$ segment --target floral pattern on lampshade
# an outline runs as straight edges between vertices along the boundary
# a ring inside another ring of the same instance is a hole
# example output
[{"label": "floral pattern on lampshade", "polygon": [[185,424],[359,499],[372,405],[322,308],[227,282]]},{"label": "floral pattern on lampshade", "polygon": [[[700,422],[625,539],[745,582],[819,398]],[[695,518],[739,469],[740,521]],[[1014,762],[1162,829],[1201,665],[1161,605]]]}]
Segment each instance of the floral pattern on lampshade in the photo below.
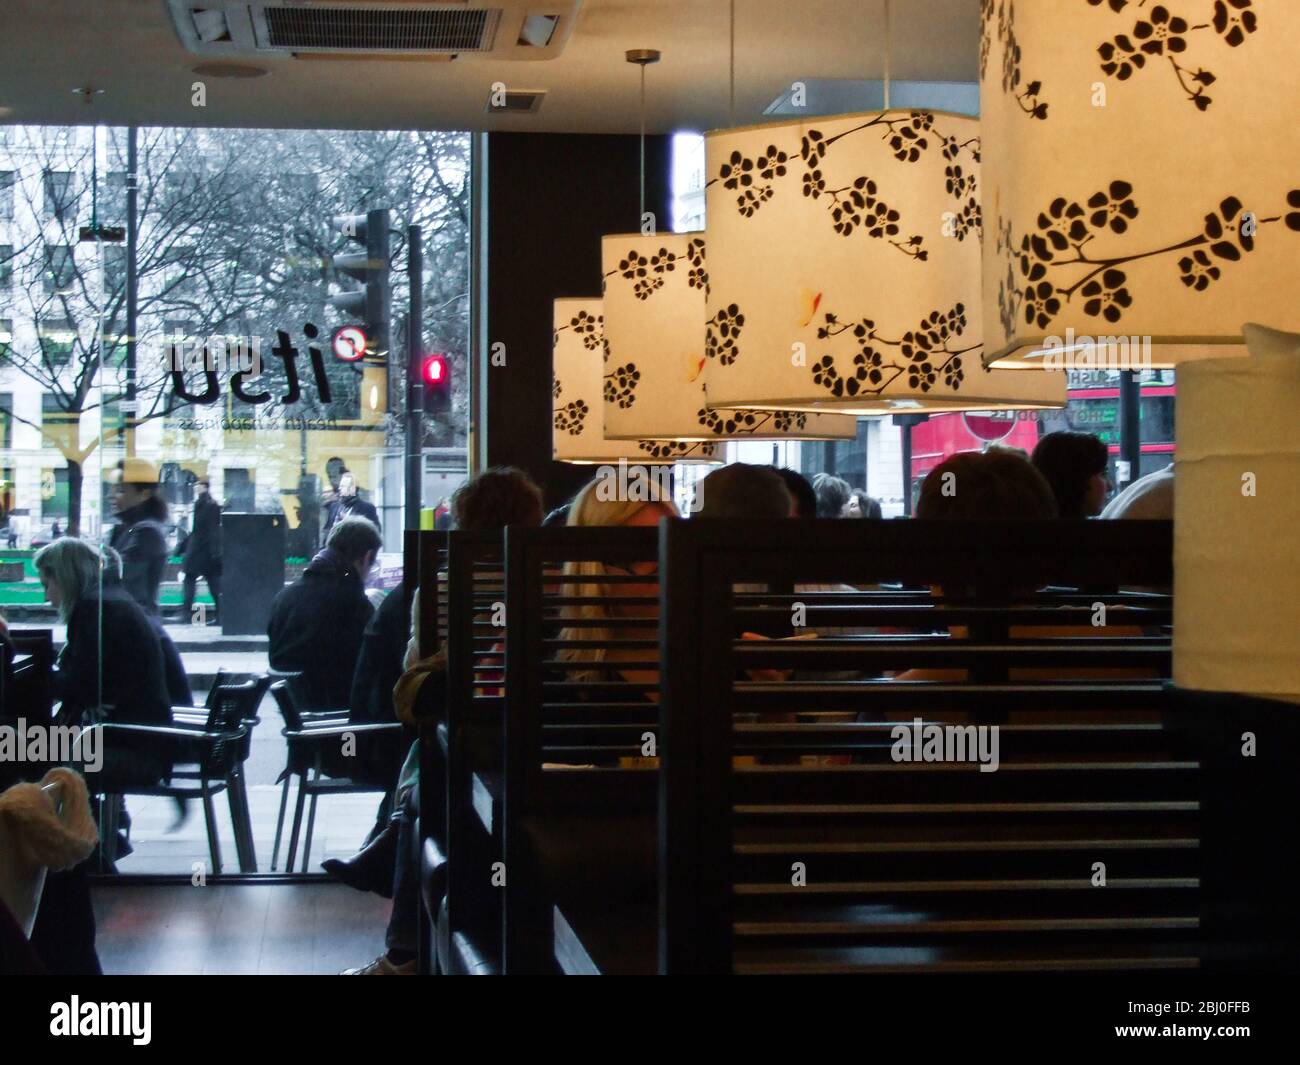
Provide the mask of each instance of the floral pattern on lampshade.
[{"label": "floral pattern on lampshade", "polygon": [[[875,174],[832,168],[831,157],[836,145],[848,138],[878,136],[896,161],[913,164],[935,151],[946,160],[945,185],[948,196],[955,200],[951,214],[961,222],[948,234],[960,239],[980,231],[976,168],[980,157],[979,136],[958,137],[952,125],[929,111],[887,112],[866,116],[860,124],[831,133],[819,124],[804,129],[795,151],[793,134],[783,131],[792,146],[789,153],[772,144],[749,153],[736,147],[709,172],[714,174],[705,188],[716,186],[735,195],[735,209],[743,218],[751,218],[779,193],[793,195],[796,185],[801,194],[823,206],[834,232],[848,238],[860,233],[872,239],[885,241],[900,253],[924,262],[929,256],[923,235],[906,230],[906,221]],[[897,181],[917,180],[914,175],[896,174]],[[844,149],[838,150],[834,159],[837,164]],[[964,170],[960,160],[968,160]]]},{"label": "floral pattern on lampshade", "polygon": [[[1014,0],[981,0],[980,78],[984,80],[995,40],[1000,46],[1001,62],[1001,85],[1003,93],[1015,99],[1023,113],[1031,119],[1044,120],[1048,119],[1049,103],[1040,98],[1043,83],[1039,80],[1026,80],[1022,71],[1023,54],[1015,32],[1016,13]],[[1114,0],[1123,4],[1128,0]]]},{"label": "floral pattern on lampshade", "polygon": [[[1294,62],[1282,41],[1300,39],[1300,5],[1282,0],[1169,0],[1161,5],[1128,0],[1074,0],[1067,4],[986,3],[983,30],[989,53],[982,83],[984,142],[987,149],[983,201],[992,233],[984,248],[984,314],[989,336],[985,360],[1032,366],[1050,339],[1073,334],[1109,342],[1122,329],[1125,338],[1152,337],[1152,366],[1171,366],[1187,359],[1245,353],[1240,326],[1253,318],[1293,329],[1300,327],[1300,304],[1294,298],[1294,263],[1300,252],[1300,218],[1287,209],[1300,201],[1300,132],[1285,107],[1261,107],[1261,102],[1295,96]],[[1091,92],[1056,92],[1051,120],[1026,126],[997,84],[997,65],[1050,56],[1050,85],[1091,85]],[[1061,41],[1099,41],[1093,49],[1062,48]]]},{"label": "floral pattern on lampshade", "polygon": [[553,327],[553,374],[551,392],[553,435],[553,457],[560,461],[603,463],[620,461],[651,463],[719,461],[714,445],[705,443],[649,440],[619,441],[605,439],[601,417],[606,402],[630,402],[636,394],[638,371],[627,365],[611,368],[601,300],[564,299],[555,301]]},{"label": "floral pattern on lampshade", "polygon": [[[605,329],[611,364],[634,368],[634,373],[618,369],[607,373],[604,414],[606,435],[615,439],[698,440],[741,439],[851,439],[857,434],[854,418],[765,410],[712,410],[703,384],[702,369],[719,348],[732,351],[744,327],[741,316],[727,317],[725,308],[710,319],[705,314],[710,282],[705,236],[698,234],[605,237],[603,249]],[[774,161],[764,160],[759,173],[778,167]]]},{"label": "floral pattern on lampshade", "polygon": [[[976,410],[1064,405],[1064,379],[1049,381],[983,371],[979,302],[980,247],[983,228],[981,136],[978,121],[966,116],[926,111],[887,111],[798,121],[710,134],[705,140],[710,284],[706,308],[705,378],[711,407],[870,414],[909,410]],[[737,202],[736,192],[754,191],[758,198]]]}]

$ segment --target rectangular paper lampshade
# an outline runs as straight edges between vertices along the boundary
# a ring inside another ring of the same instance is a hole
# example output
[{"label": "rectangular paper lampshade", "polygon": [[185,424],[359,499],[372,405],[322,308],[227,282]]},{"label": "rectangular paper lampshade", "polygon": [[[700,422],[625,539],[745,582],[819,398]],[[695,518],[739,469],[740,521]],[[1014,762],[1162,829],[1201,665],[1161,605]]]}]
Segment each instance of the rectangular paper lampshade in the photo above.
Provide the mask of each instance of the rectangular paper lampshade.
[{"label": "rectangular paper lampshade", "polygon": [[606,379],[607,348],[605,342],[602,300],[594,299],[562,299],[554,301],[552,415],[553,427],[553,458],[559,461],[600,464],[616,463],[621,459],[630,463],[657,464],[680,462],[719,462],[714,445],[654,440],[609,441],[603,435],[601,420]]},{"label": "rectangular paper lampshade", "polygon": [[787,410],[712,409],[705,387],[706,305],[709,277],[704,233],[605,236],[602,242],[605,324],[609,353],[606,376],[605,431],[607,438],[652,438],[680,440],[853,439],[856,435],[856,417]]},{"label": "rectangular paper lampshade", "polygon": [[1060,407],[1065,403],[1065,378],[987,371],[983,366],[980,291],[979,125],[973,118],[940,112],[889,111],[718,131],[706,136],[709,273],[706,381],[710,402],[719,407],[745,406],[863,414]]},{"label": "rectangular paper lampshade", "polygon": [[[1041,367],[1050,351],[1073,346],[1083,368],[1170,367],[1193,359],[1244,356],[1241,323],[1262,318],[1284,329],[1300,329],[1297,263],[1300,259],[1300,125],[1294,120],[1300,80],[1294,45],[1300,38],[1300,4],[1290,0],[1169,0],[1165,4],[985,0],[981,54],[984,245],[984,313],[987,359],[999,366]],[[1150,356],[1135,360],[1133,338],[1150,338]]]},{"label": "rectangular paper lampshade", "polygon": [[1294,352],[1188,363],[1178,373],[1173,678],[1181,688],[1245,694],[1300,703],[1300,567],[1296,559],[1300,528],[1300,336]]}]

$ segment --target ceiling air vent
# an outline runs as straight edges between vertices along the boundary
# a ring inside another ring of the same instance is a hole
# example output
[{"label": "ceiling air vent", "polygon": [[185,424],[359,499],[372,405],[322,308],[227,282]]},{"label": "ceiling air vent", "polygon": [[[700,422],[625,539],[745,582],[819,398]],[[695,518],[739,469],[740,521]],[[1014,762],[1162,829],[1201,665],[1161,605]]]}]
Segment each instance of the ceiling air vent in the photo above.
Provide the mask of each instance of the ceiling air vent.
[{"label": "ceiling air vent", "polygon": [[463,10],[431,9],[348,9],[328,7],[268,7],[264,9],[268,45],[273,48],[295,51],[440,52],[462,53],[490,50],[493,32],[500,12],[483,8]]},{"label": "ceiling air vent", "polygon": [[540,60],[558,57],[569,37],[582,0],[313,0],[166,0],[180,41],[190,53],[207,57],[236,58],[314,57],[363,58],[417,58],[480,57],[501,60]]},{"label": "ceiling air vent", "polygon": [[488,98],[487,112],[497,114],[513,114],[536,113],[539,109],[545,96],[545,90],[510,90],[503,93],[491,93]]}]

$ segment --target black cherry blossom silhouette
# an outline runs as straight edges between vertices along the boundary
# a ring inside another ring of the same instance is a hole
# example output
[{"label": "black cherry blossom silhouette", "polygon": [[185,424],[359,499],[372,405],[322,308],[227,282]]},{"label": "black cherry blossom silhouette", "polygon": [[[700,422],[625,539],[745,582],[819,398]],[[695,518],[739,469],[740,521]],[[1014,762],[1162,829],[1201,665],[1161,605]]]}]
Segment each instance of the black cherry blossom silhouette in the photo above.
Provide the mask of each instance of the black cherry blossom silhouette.
[{"label": "black cherry blossom silhouette", "polygon": [[648,440],[638,441],[638,448],[654,459],[678,459],[690,457],[697,455],[710,458],[714,455],[715,449],[713,445],[697,443],[685,443],[668,441]]},{"label": "black cherry blossom silhouette", "polygon": [[625,279],[633,282],[633,292],[638,299],[645,300],[665,284],[665,274],[672,272],[675,268],[677,256],[666,248],[662,247],[648,256],[639,252],[634,248],[621,258],[615,269],[604,275],[606,279],[616,274]]},{"label": "black cherry blossom silhouette", "polygon": [[[1205,91],[1218,80],[1211,71],[1199,66],[1193,69],[1180,63],[1177,57],[1188,52],[1190,35],[1202,31],[1213,31],[1230,47],[1240,47],[1259,26],[1252,0],[1215,0],[1211,20],[1194,24],[1165,5],[1157,4],[1135,23],[1130,34],[1118,34],[1098,47],[1102,72],[1124,82],[1146,66],[1147,58],[1167,60],[1181,89],[1198,110],[1205,112],[1214,101]],[[1112,0],[1110,7],[1117,13],[1128,4]],[[1087,0],[1097,7],[1101,0]]]},{"label": "black cherry blossom silhouette", "polygon": [[642,375],[634,363],[629,363],[603,375],[604,387],[603,393],[605,402],[615,404],[623,410],[635,405],[635,391]]},{"label": "black cherry blossom silhouette", "polygon": [[[999,285],[998,308],[1004,334],[1011,335],[1017,315],[1023,315],[1025,324],[1045,330],[1076,294],[1081,298],[1083,313],[1115,324],[1140,296],[1141,289],[1130,276],[1134,265],[1158,257],[1180,253],[1175,261],[1181,282],[1196,293],[1204,292],[1222,278],[1226,264],[1241,262],[1254,250],[1259,229],[1281,221],[1287,229],[1300,233],[1300,189],[1289,190],[1285,201],[1292,211],[1259,218],[1236,196],[1227,196],[1203,220],[1199,232],[1167,246],[1123,252],[1108,246],[1115,238],[1130,235],[1129,222],[1140,215],[1131,184],[1118,179],[1086,201],[1086,210],[1068,197],[1059,197],[1037,217],[1037,232],[1025,234],[1017,244],[1010,221],[998,220],[997,252],[1007,261],[1007,276]],[[1096,249],[1098,240],[1107,245],[1105,252]]]},{"label": "black cherry blossom silhouette", "polygon": [[1216,32],[1223,36],[1228,46],[1237,47],[1244,43],[1247,35],[1255,32],[1257,25],[1257,17],[1251,9],[1252,0],[1216,0],[1212,24]]},{"label": "black cherry blossom silhouette", "polygon": [[1127,231],[1128,221],[1137,217],[1138,211],[1131,197],[1132,187],[1129,183],[1122,181],[1112,181],[1106,191],[1099,191],[1089,198],[1087,206],[1092,213],[1089,217],[1089,223],[1098,230],[1108,227],[1117,234],[1122,234]]},{"label": "black cherry blossom silhouette", "polygon": [[874,320],[865,318],[853,323],[841,322],[832,311],[825,314],[824,324],[817,328],[817,339],[823,341],[850,334],[856,346],[851,373],[841,373],[834,354],[822,354],[810,367],[814,383],[839,398],[882,394],[900,378],[905,378],[911,389],[928,393],[942,375],[948,388],[959,389],[964,378],[961,357],[982,347],[978,344],[963,348],[953,346],[969,325],[965,305],[958,303],[947,311],[933,310],[916,327],[895,340],[879,335]]},{"label": "black cherry blossom silhouette", "polygon": [[1119,321],[1122,316],[1122,310],[1132,305],[1132,299],[1125,285],[1128,275],[1117,269],[1108,269],[1101,274],[1099,278],[1095,277],[1084,284],[1080,291],[1085,300],[1084,309],[1086,314],[1095,317],[1100,315],[1113,324]]},{"label": "black cherry blossom silhouette", "polygon": [[578,399],[553,410],[553,421],[554,427],[557,431],[566,432],[573,437],[581,434],[589,409],[585,401]]},{"label": "black cherry blossom silhouette", "polygon": [[721,365],[730,365],[735,362],[739,354],[738,341],[746,319],[736,303],[732,303],[716,312],[707,324],[705,354],[708,359],[716,358]]},{"label": "black cherry blossom silhouette", "polygon": [[1199,292],[1205,291],[1212,282],[1219,280],[1221,271],[1203,250],[1197,249],[1192,256],[1183,257],[1178,263],[1183,283]]},{"label": "black cherry blossom silhouette", "polygon": [[[947,180],[949,194],[959,200],[975,192],[975,178],[955,163],[963,151],[979,162],[979,137],[961,141],[937,128],[933,113],[913,110],[904,115],[893,112],[882,112],[853,127],[829,137],[819,129],[809,129],[802,135],[798,154],[805,167],[798,183],[804,196],[816,200],[824,199],[834,230],[847,237],[860,230],[873,239],[889,239],[892,246],[921,261],[919,236],[907,241],[893,240],[901,231],[901,214],[882,200],[874,177],[862,174],[840,187],[831,187],[824,163],[836,142],[868,130],[877,130],[897,161],[913,164],[937,144],[950,165]],[[777,194],[780,180],[788,175],[791,153],[771,144],[752,160],[736,149],[708,183],[709,187],[720,181],[725,189],[737,192],[736,207],[741,217],[750,218]]]},{"label": "black cherry blossom silhouette", "polygon": [[739,409],[732,410],[701,408],[697,411],[697,420],[704,429],[717,435],[754,435],[770,425],[773,431],[780,433],[802,430],[807,425],[807,416],[804,412]]},{"label": "black cherry blossom silhouette", "polygon": [[1286,215],[1285,224],[1294,231],[1300,231],[1300,190],[1292,190],[1288,195],[1287,200],[1288,206],[1296,209]]},{"label": "black cherry blossom silhouette", "polygon": [[559,327],[553,334],[553,342],[558,343],[559,333],[567,329],[573,330],[581,338],[586,350],[594,350],[604,344],[603,315],[593,315],[585,310],[580,310],[576,315],[572,317],[567,325]]},{"label": "black cherry blossom silhouette", "polygon": [[692,238],[684,255],[689,264],[688,283],[689,287],[703,289],[707,297],[709,290],[708,276],[705,257],[705,242],[699,238]]},{"label": "black cherry blossom silhouette", "polygon": [[[1004,93],[1014,97],[1023,113],[1032,119],[1047,120],[1049,104],[1041,99],[1042,83],[1038,79],[1024,82],[1021,64],[1023,57],[1021,47],[1015,35],[1015,10],[1013,0],[1006,0],[997,7],[996,35],[1002,50],[1002,85]],[[994,5],[988,2],[982,9],[981,80],[985,74],[994,31]]]}]

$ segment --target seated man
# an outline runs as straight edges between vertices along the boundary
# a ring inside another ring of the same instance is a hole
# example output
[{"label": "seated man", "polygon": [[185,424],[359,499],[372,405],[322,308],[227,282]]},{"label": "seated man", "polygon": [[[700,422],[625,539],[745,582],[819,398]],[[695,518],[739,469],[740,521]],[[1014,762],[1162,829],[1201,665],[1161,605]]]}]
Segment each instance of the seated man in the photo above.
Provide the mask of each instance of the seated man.
[{"label": "seated man", "polygon": [[345,517],[332,527],[325,548],[312,559],[299,579],[281,591],[274,600],[268,625],[269,663],[274,670],[303,673],[300,681],[292,686],[300,710],[343,709],[349,706],[354,671],[364,632],[374,610],[365,593],[365,583],[382,543],[378,526],[363,517]]}]

